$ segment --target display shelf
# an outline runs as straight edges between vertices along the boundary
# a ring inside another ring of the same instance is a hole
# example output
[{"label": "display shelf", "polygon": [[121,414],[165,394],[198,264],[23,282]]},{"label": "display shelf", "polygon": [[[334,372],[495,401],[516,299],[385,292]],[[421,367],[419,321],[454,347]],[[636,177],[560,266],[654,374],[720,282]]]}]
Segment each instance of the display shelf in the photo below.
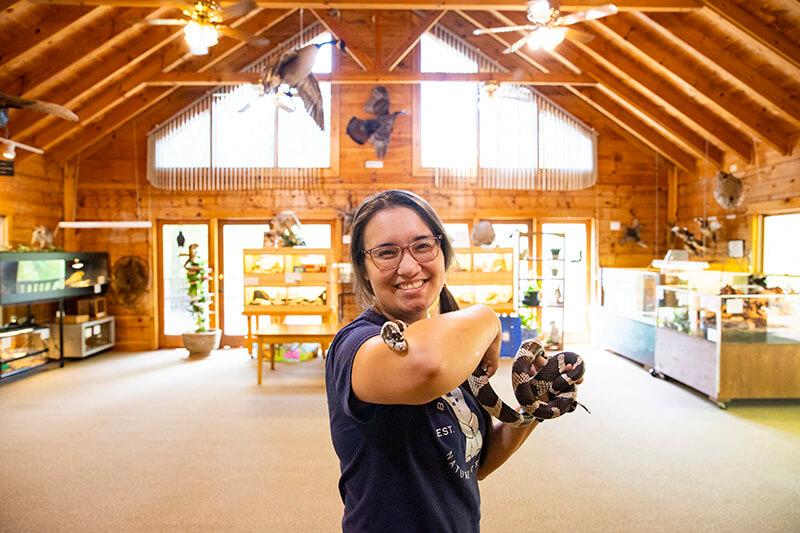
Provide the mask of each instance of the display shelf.
[{"label": "display shelf", "polygon": [[487,305],[497,313],[510,313],[514,311],[513,300],[513,288],[515,271],[513,248],[494,248],[470,247],[468,248],[455,248],[455,266],[447,274],[446,279],[448,288],[455,298],[459,306],[464,307],[478,303]]},{"label": "display shelf", "polygon": [[45,327],[34,326],[0,330],[0,378],[6,378],[42,366],[48,362],[49,348],[48,343],[49,329]]},{"label": "display shelf", "polygon": [[[332,250],[320,248],[287,247],[285,248],[247,249],[243,250],[244,280],[244,304],[243,315],[247,317],[248,325],[247,343],[253,343],[259,316],[268,316],[278,323],[282,323],[287,315],[320,315],[325,322],[336,323],[338,318],[338,286],[333,266]],[[256,327],[252,324],[255,318]]]},{"label": "display shelf", "polygon": [[[68,358],[84,358],[105,350],[111,349],[115,343],[115,321],[113,315],[102,318],[74,324],[64,324],[63,357]],[[52,338],[56,339],[55,331],[51,331]],[[56,340],[54,343],[57,348],[60,343]],[[57,324],[50,327],[57,328]]]}]

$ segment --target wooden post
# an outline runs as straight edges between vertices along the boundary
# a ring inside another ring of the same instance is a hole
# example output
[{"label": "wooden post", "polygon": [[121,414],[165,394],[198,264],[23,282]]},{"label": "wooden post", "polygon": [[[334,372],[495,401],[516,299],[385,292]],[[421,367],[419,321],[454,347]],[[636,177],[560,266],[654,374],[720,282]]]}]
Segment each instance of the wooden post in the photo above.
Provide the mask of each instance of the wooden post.
[{"label": "wooden post", "polygon": [[[78,176],[77,177],[78,165],[76,158],[69,161],[62,166],[63,192],[63,221],[76,221]],[[64,249],[68,251],[73,251],[77,250],[77,230],[64,228]]]}]

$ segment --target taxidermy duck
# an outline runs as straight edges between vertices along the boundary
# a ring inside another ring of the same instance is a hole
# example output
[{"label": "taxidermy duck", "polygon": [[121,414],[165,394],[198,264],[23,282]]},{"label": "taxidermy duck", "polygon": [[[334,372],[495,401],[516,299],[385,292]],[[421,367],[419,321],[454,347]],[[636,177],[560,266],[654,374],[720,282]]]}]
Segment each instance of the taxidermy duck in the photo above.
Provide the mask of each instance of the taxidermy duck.
[{"label": "taxidermy duck", "polygon": [[686,248],[693,253],[698,254],[707,251],[709,248],[703,245],[702,241],[698,239],[685,227],[681,228],[677,226],[673,226],[670,230],[682,239]]},{"label": "taxidermy duck", "polygon": [[43,101],[19,98],[0,93],[0,128],[6,126],[8,122],[8,111],[10,108],[21,109],[29,109],[45,113],[51,114],[60,118],[76,122],[78,121],[77,115],[68,109],[60,105]]},{"label": "taxidermy duck", "polygon": [[721,229],[722,225],[715,220],[711,219],[705,219],[698,217],[694,219],[700,227],[700,232],[706,240],[716,244],[716,231]]},{"label": "taxidermy duck", "polygon": [[373,147],[378,159],[384,159],[397,115],[407,113],[403,111],[388,112],[390,102],[387,90],[383,87],[376,87],[364,107],[367,112],[374,114],[377,118],[369,119],[360,119],[352,116],[347,126],[347,133],[357,144],[362,145],[369,142]]},{"label": "taxidermy duck", "polygon": [[639,224],[638,219],[633,219],[632,224],[630,226],[623,224],[625,228],[625,233],[620,240],[620,245],[624,246],[625,245],[630,242],[637,244],[647,249],[647,245],[641,240],[640,232],[643,225]]},{"label": "taxidermy duck", "polygon": [[321,47],[328,44],[333,44],[341,50],[345,50],[345,43],[341,40],[334,40],[323,43],[313,43],[298,49],[290,50],[284,53],[270,66],[262,73],[262,83],[265,94],[277,93],[281,85],[288,85],[291,89],[295,89],[302,100],[307,111],[320,129],[324,131],[324,114],[321,94],[318,82],[312,71],[316,56]]},{"label": "taxidermy duck", "polygon": [[724,171],[720,171],[717,175],[716,183],[713,192],[714,197],[720,206],[726,209],[732,210],[741,205],[743,198],[743,185],[742,180]]}]

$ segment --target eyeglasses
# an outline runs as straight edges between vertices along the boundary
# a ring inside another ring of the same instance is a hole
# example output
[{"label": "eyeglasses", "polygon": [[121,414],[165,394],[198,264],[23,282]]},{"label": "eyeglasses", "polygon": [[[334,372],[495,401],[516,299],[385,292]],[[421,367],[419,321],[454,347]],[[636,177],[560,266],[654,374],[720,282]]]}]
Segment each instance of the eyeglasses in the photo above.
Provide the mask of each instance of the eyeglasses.
[{"label": "eyeglasses", "polygon": [[400,264],[404,250],[408,250],[411,256],[418,262],[422,263],[431,261],[437,257],[439,252],[441,236],[432,236],[419,239],[403,247],[392,245],[379,246],[362,252],[371,258],[375,266],[380,270],[390,270],[395,268]]}]

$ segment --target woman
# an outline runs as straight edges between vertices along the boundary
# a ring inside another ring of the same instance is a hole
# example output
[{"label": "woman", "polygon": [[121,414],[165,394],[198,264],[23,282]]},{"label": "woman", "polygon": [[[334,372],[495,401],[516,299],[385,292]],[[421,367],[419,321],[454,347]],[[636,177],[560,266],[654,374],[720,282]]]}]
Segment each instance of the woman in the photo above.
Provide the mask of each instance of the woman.
[{"label": "woman", "polygon": [[[480,497],[477,483],[507,460],[525,440],[537,423],[520,428],[499,424],[492,429],[490,416],[480,406],[464,382],[480,363],[492,375],[498,367],[501,338],[500,320],[489,307],[477,304],[461,311],[444,285],[445,273],[455,255],[438,216],[424,199],[408,191],[388,190],[365,199],[354,216],[350,251],[356,297],[367,310],[339,332],[330,347],[326,364],[326,385],[333,445],[341,463],[339,489],[344,505],[343,531],[464,532],[480,530]],[[379,335],[386,320],[407,322],[404,333],[407,349],[401,352],[391,350]],[[439,314],[431,317],[428,312],[438,298]]]}]

